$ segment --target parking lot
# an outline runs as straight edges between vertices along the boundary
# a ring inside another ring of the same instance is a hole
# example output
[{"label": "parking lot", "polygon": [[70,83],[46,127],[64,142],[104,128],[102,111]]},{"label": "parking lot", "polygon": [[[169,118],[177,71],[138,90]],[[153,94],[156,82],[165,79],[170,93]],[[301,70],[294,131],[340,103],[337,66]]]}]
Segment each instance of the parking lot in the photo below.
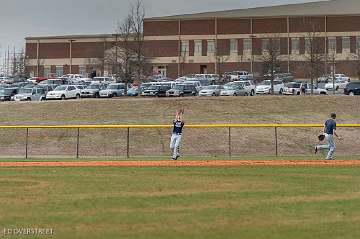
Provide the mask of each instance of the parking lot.
[{"label": "parking lot", "polygon": [[151,76],[141,82],[137,81],[127,85],[118,79],[110,77],[102,77],[86,78],[80,75],[67,75],[55,78],[31,78],[20,81],[3,80],[0,86],[0,101],[34,101],[79,99],[132,97],[136,98],[161,97],[208,97],[242,96],[275,95],[293,95],[297,96],[310,95],[356,95],[360,94],[360,81],[353,81],[348,77],[342,74],[335,74],[334,80],[330,74],[324,81],[324,77],[317,79],[313,85],[308,80],[297,80],[290,74],[276,74],[273,81],[265,77],[261,79],[254,79],[250,73],[242,71],[237,72],[230,72],[221,76],[213,74],[196,74],[180,77],[176,79],[170,79],[161,75]]}]

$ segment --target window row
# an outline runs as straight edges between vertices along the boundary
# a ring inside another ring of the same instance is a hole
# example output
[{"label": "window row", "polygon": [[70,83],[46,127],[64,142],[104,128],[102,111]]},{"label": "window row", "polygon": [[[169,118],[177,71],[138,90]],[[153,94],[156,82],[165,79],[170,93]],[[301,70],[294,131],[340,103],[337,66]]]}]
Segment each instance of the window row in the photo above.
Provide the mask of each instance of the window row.
[{"label": "window row", "polygon": [[[350,51],[351,45],[351,37],[328,37],[327,40],[328,52],[337,51],[338,53],[341,46],[341,52],[346,53]],[[309,38],[305,37],[303,40],[303,48],[306,53],[323,51],[324,47],[324,42],[325,41],[321,42],[323,38]],[[194,40],[194,55],[201,55],[205,50],[207,54],[214,54],[216,51],[216,40],[207,40],[206,43],[207,44],[206,49],[203,49],[204,42],[201,40]],[[278,50],[280,51],[281,47],[281,42],[280,38],[273,38],[269,39],[261,39],[261,51]],[[290,38],[290,54],[300,54],[300,50],[301,46],[300,39],[302,38]],[[239,39],[229,39],[229,49],[230,53],[239,53]],[[242,39],[242,47],[244,52],[251,52],[253,49],[253,39]],[[189,41],[181,41],[181,53],[184,54],[189,52]],[[360,50],[360,37],[356,37],[355,49]],[[288,44],[286,40],[286,45]]]},{"label": "window row", "polygon": [[[60,65],[56,66],[45,65],[44,68],[44,76],[47,77],[53,77],[55,76],[60,77],[64,75],[64,66]],[[79,71],[78,73],[82,75],[86,76],[87,74],[86,66],[79,66]],[[54,69],[55,67],[55,71],[53,70],[52,72],[52,68]]]}]

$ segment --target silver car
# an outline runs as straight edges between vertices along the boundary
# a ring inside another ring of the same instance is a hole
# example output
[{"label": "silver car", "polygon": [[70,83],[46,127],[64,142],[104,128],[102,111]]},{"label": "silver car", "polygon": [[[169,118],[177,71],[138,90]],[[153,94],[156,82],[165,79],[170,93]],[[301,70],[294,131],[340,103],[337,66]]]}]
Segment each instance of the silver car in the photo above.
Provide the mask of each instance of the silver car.
[{"label": "silver car", "polygon": [[224,84],[224,89],[220,92],[220,96],[244,96],[246,95],[246,91],[243,86],[244,85],[230,83],[225,85]]},{"label": "silver car", "polygon": [[201,91],[200,89],[199,96],[219,96],[221,92],[222,89],[223,91],[223,87],[219,85],[210,85],[212,86],[208,86],[204,87]]},{"label": "silver car", "polygon": [[18,94],[13,97],[14,101],[40,101],[45,100],[46,96],[45,95],[45,90],[42,88],[35,87],[33,88],[24,88],[20,89]]},{"label": "silver car", "polygon": [[105,97],[109,98],[121,96],[124,96],[125,88],[125,84],[123,83],[113,83],[115,84],[111,84],[105,89],[100,91],[99,93],[100,97]]}]

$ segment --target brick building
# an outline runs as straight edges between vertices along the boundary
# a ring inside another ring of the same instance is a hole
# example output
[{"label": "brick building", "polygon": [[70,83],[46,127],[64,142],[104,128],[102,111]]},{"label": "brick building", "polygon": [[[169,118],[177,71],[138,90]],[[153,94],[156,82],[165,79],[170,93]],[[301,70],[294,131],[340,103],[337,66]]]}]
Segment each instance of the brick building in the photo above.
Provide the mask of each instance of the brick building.
[{"label": "brick building", "polygon": [[[345,73],[356,78],[360,63],[359,57],[360,41],[360,0],[335,0],[309,3],[247,9],[212,12],[152,18],[145,19],[144,25],[145,47],[145,54],[153,72],[160,72],[174,78],[181,75],[192,73],[220,73],[236,70],[246,70],[258,75],[263,74],[263,55],[267,48],[270,39],[277,39],[280,50],[280,71],[285,72],[292,72],[298,77],[309,77],[304,63],[308,60],[308,52],[310,37],[317,43],[316,53],[323,55],[323,73],[331,72],[334,65],[336,72]],[[111,35],[92,35],[90,36],[30,37],[26,39],[27,71],[35,75],[45,75],[49,73],[85,73],[95,66],[94,61],[101,62],[107,51],[114,47],[115,37]],[[101,72],[112,72],[102,65]]]}]

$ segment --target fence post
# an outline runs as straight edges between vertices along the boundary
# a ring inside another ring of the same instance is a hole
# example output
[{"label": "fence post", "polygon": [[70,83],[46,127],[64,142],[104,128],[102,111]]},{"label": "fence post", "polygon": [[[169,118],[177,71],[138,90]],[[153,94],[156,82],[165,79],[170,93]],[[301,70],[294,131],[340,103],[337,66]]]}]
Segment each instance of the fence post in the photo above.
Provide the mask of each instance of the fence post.
[{"label": "fence post", "polygon": [[127,159],[131,158],[130,157],[130,146],[129,148],[130,140],[130,129],[128,126],[127,131],[127,147],[126,151],[127,149],[126,154]]},{"label": "fence post", "polygon": [[278,156],[278,136],[277,127],[275,127],[275,148],[276,156]]},{"label": "fence post", "polygon": [[77,160],[79,157],[79,147],[80,141],[79,143],[80,133],[80,128],[77,128],[77,141],[76,152],[76,156]]},{"label": "fence post", "polygon": [[26,128],[26,134],[25,149],[25,158],[28,159],[28,142],[29,128]]},{"label": "fence post", "polygon": [[229,157],[233,156],[232,155],[231,146],[231,127],[228,127],[228,149]]}]

